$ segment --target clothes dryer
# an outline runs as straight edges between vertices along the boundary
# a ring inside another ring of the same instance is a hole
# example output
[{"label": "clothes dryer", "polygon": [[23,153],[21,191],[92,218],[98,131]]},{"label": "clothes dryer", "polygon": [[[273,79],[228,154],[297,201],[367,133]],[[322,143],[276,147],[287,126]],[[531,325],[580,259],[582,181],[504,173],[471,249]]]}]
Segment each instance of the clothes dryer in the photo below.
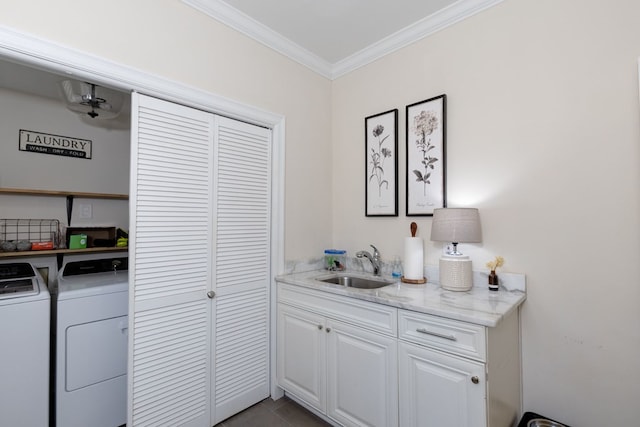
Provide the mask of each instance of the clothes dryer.
[{"label": "clothes dryer", "polygon": [[0,263],[0,425],[8,426],[40,427],[49,425],[49,359],[50,325],[50,295],[47,287],[37,269],[29,263],[3,259]]},{"label": "clothes dryer", "polygon": [[126,424],[127,392],[128,301],[128,274],[126,257],[106,257],[103,253],[66,259],[58,275],[56,338],[56,406],[55,414],[57,427],[116,427]]}]

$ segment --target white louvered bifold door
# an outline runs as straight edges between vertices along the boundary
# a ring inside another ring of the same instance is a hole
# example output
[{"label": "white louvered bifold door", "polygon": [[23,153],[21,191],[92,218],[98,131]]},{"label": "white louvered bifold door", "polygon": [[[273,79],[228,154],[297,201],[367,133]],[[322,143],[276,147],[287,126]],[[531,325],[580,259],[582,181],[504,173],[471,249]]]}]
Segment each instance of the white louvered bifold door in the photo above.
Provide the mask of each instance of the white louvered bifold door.
[{"label": "white louvered bifold door", "polygon": [[129,398],[128,427],[210,426],[210,371],[211,302],[206,296],[211,287],[212,211],[213,115],[200,111],[134,93],[132,103],[132,164],[130,202],[130,259],[129,271],[130,285]]},{"label": "white louvered bifold door", "polygon": [[269,295],[270,273],[271,130],[222,117],[216,117],[216,132],[214,180],[215,217],[216,229],[214,262],[215,288],[216,294],[215,303],[213,381],[213,409],[212,425],[269,396]]}]

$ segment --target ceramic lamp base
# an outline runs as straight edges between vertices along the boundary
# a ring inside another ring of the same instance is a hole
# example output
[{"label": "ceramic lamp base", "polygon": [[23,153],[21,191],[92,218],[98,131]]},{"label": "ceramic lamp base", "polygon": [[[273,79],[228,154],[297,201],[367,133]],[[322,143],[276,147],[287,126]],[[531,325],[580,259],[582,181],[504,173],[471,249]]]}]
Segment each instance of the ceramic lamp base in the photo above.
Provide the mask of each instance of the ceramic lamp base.
[{"label": "ceramic lamp base", "polygon": [[473,284],[472,263],[468,256],[442,256],[439,261],[439,268],[440,284],[443,289],[453,291],[467,291],[471,289]]}]

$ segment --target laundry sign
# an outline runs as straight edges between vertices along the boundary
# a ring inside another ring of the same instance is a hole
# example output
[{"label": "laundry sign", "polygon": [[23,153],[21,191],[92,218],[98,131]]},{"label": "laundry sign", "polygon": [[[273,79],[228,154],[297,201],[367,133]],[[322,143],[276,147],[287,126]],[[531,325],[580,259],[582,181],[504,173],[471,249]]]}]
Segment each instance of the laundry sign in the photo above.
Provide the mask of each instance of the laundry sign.
[{"label": "laundry sign", "polygon": [[92,141],[90,140],[75,138],[64,136],[44,133],[21,129],[19,132],[19,150],[70,157],[92,159]]}]

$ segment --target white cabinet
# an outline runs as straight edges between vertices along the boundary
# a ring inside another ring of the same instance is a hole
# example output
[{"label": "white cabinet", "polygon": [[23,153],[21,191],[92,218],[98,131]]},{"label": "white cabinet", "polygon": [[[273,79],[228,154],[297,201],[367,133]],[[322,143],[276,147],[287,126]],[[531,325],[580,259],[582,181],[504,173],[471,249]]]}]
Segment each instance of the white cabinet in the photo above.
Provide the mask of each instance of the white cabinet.
[{"label": "white cabinet", "polygon": [[516,424],[520,410],[520,362],[518,313],[515,309],[494,328],[388,306],[285,283],[278,283],[277,364],[277,381],[284,390],[343,426],[460,427],[508,427]]},{"label": "white cabinet", "polygon": [[279,385],[323,413],[326,408],[326,342],[325,321],[324,317],[282,304],[278,304],[277,331],[277,378]]},{"label": "white cabinet", "polygon": [[278,289],[277,364],[277,379],[281,387],[317,410],[345,426],[369,426],[392,427],[398,423],[397,396],[397,340],[394,335],[381,333],[359,326],[366,323],[369,309],[374,328],[391,331],[396,324],[396,309],[281,284]]},{"label": "white cabinet", "polygon": [[486,414],[485,405],[484,364],[433,350],[412,344],[401,342],[399,346],[400,416],[400,425],[419,427],[429,426],[474,427],[485,426]]},{"label": "white cabinet", "polygon": [[520,377],[518,325],[516,312],[505,319],[494,329],[468,323],[399,309],[399,380],[400,426],[405,427],[443,426],[454,427],[507,427],[515,424],[520,409]]},{"label": "white cabinet", "polygon": [[331,320],[327,322],[327,415],[347,426],[397,426],[397,342],[395,338],[375,333],[337,321]]}]

